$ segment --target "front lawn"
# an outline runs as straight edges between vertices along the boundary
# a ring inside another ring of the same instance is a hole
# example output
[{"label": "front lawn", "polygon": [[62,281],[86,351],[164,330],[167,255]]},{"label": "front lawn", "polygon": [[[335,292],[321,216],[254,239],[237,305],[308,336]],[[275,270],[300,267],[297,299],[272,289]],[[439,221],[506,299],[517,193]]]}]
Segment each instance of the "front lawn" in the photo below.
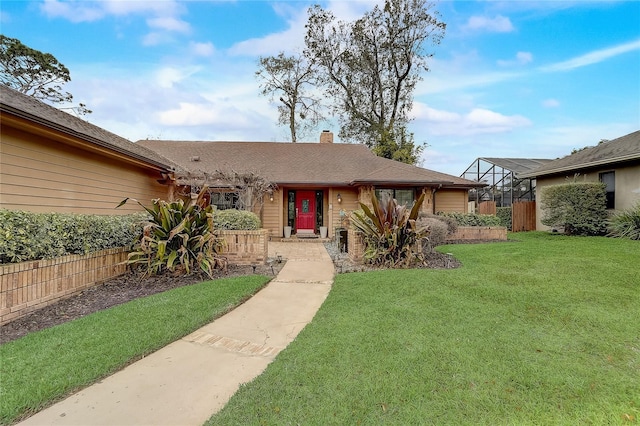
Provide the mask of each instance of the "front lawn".
[{"label": "front lawn", "polygon": [[637,424],[640,417],[640,243],[628,240],[561,236],[542,233],[511,234],[512,242],[439,247],[462,261],[463,267],[456,270],[399,270],[338,275],[330,295],[314,319],[257,379],[241,388],[224,409],[209,421],[209,425],[350,424],[482,424],[486,425],[569,424]]},{"label": "front lawn", "polygon": [[117,306],[62,325],[30,334],[20,339],[0,346],[0,424],[8,424],[25,415],[39,410],[55,401],[120,369],[130,363],[184,336],[225,313],[248,298],[267,283],[270,277],[254,275],[245,277],[221,279],[178,288]]}]

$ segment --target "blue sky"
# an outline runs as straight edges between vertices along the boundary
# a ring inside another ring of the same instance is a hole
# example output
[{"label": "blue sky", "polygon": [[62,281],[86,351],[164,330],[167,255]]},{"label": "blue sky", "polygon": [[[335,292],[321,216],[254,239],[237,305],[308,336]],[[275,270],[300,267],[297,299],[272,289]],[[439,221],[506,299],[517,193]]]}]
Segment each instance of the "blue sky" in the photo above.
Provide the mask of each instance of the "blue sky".
[{"label": "blue sky", "polygon": [[[430,69],[416,89],[410,129],[418,142],[428,143],[421,162],[424,167],[459,176],[477,157],[558,158],[573,150],[640,129],[640,1],[439,1],[435,5],[448,29],[441,44],[431,47]],[[0,7],[1,32],[43,52],[50,52],[71,70],[72,82],[64,87],[94,111],[87,120],[133,141],[142,139],[286,141],[287,129],[276,126],[277,108],[261,95],[254,75],[259,56],[274,55],[283,50],[290,53],[303,47],[306,10],[314,1],[152,1],[124,0],[80,1],[30,1],[2,0]],[[376,2],[337,0],[319,2],[341,19],[353,20],[372,7]],[[337,133],[338,129],[329,121],[305,140],[317,141],[320,130],[327,128]]]}]

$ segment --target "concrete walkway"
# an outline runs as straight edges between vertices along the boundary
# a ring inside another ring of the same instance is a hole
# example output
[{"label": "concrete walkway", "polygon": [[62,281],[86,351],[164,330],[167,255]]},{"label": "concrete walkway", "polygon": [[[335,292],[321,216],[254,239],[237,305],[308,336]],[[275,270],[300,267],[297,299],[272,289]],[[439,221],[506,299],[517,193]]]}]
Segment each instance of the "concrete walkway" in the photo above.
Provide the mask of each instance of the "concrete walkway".
[{"label": "concrete walkway", "polygon": [[325,299],[333,282],[334,268],[330,257],[322,244],[270,242],[269,257],[281,255],[287,262],[275,279],[248,301],[230,313],[97,383],[38,413],[19,424],[24,425],[200,425],[222,408],[243,382],[248,382],[260,374],[282,349],[286,347],[311,320]]}]

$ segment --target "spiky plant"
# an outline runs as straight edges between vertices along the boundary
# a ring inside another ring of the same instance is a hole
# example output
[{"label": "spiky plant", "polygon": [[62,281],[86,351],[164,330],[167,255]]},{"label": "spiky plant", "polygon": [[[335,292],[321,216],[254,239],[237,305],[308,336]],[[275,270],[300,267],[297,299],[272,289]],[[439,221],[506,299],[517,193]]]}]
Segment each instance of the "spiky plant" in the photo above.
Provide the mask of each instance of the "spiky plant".
[{"label": "spiky plant", "polygon": [[427,236],[429,231],[428,227],[419,227],[416,221],[421,206],[424,200],[424,193],[416,201],[409,212],[406,206],[398,205],[394,198],[383,199],[381,203],[373,193],[371,199],[373,209],[369,209],[367,205],[360,203],[361,211],[352,212],[351,222],[356,229],[362,233],[366,247],[364,254],[366,260],[375,265],[391,267],[409,266],[412,262],[421,260],[422,253],[418,242]]},{"label": "spiky plant", "polygon": [[155,199],[152,207],[146,207],[137,200],[128,198],[119,203],[118,208],[129,201],[135,201],[145,209],[150,216],[149,220],[145,224],[142,232],[128,257],[128,264],[141,266],[145,275],[159,274],[166,270],[176,272],[191,273],[194,268],[198,267],[210,277],[216,265],[226,265],[218,254],[222,248],[222,241],[216,238],[213,232],[213,207],[207,204],[205,196],[208,189],[203,187],[196,199],[187,204],[181,199],[171,202]]},{"label": "spiky plant", "polygon": [[608,222],[609,233],[608,236],[623,238],[628,238],[632,240],[640,240],[640,201],[635,206],[630,209],[625,210],[615,214]]}]

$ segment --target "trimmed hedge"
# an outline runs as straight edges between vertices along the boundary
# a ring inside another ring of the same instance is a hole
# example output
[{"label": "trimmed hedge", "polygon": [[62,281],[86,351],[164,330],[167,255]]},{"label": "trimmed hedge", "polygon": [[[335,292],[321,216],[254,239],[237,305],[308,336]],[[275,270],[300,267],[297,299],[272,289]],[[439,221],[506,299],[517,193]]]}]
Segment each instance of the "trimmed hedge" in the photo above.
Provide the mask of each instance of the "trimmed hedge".
[{"label": "trimmed hedge", "polygon": [[491,215],[487,215],[471,213],[463,213],[451,212],[449,213],[439,213],[438,215],[455,219],[459,227],[460,226],[503,226],[502,221],[498,216]]},{"label": "trimmed hedge", "polygon": [[540,199],[542,207],[542,217],[541,222],[545,225],[556,228],[563,228],[566,235],[602,235],[606,233],[608,215],[606,209],[606,199],[605,184],[596,182],[572,182],[567,184],[553,185],[542,188]]},{"label": "trimmed hedge", "polygon": [[231,209],[226,210],[216,210],[214,213],[214,226],[216,230],[256,230],[260,229],[261,225],[260,219],[258,217],[254,212]]},{"label": "trimmed hedge", "polygon": [[131,245],[136,237],[142,232],[141,222],[146,219],[146,214],[137,214],[121,216],[109,216],[51,213],[37,213],[0,209],[0,263],[16,263],[26,261],[52,258],[72,254],[85,254],[100,250]]},{"label": "trimmed hedge", "polygon": [[506,227],[510,232],[512,229],[512,207],[499,207],[497,208],[497,212],[496,214],[499,219],[500,217],[501,225],[502,226]]}]

